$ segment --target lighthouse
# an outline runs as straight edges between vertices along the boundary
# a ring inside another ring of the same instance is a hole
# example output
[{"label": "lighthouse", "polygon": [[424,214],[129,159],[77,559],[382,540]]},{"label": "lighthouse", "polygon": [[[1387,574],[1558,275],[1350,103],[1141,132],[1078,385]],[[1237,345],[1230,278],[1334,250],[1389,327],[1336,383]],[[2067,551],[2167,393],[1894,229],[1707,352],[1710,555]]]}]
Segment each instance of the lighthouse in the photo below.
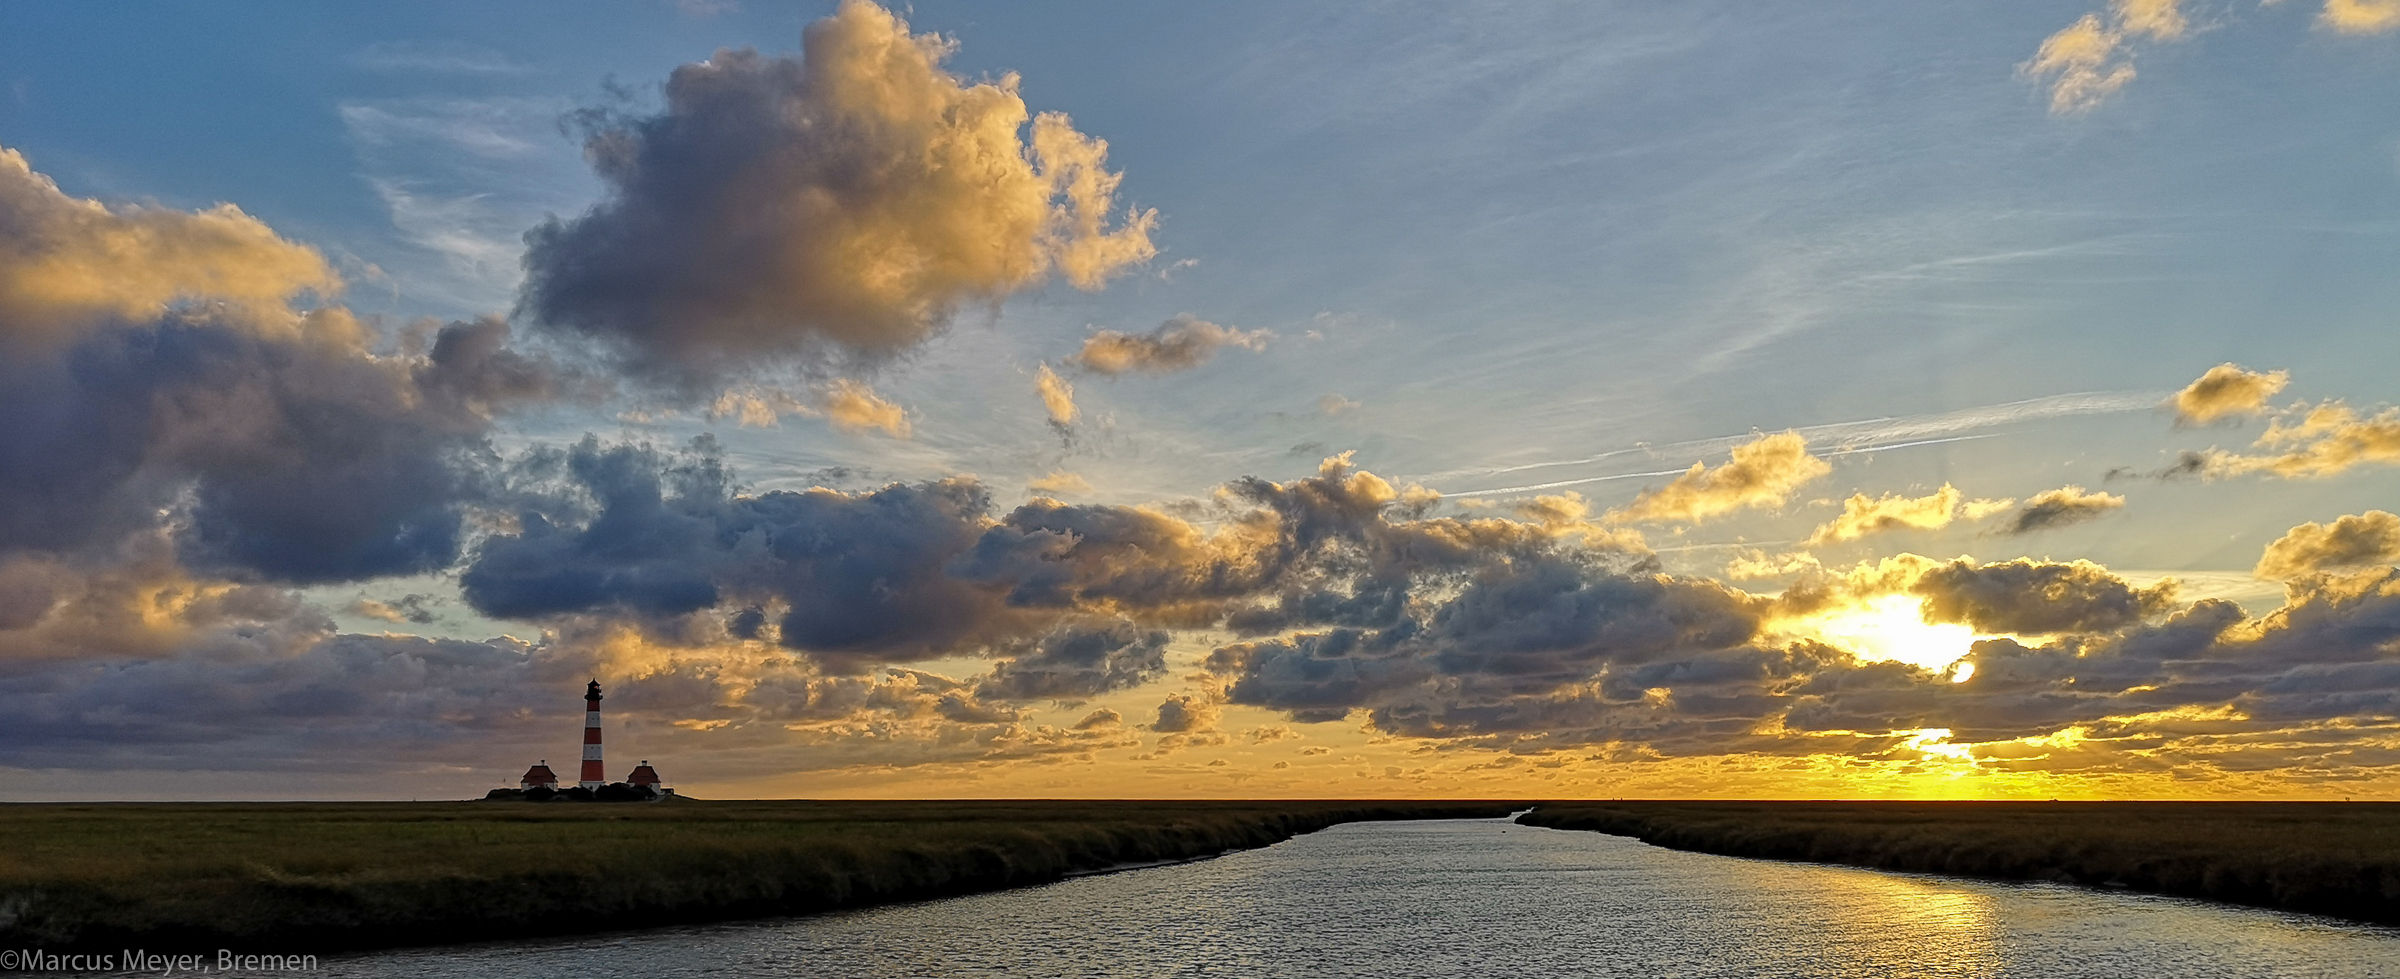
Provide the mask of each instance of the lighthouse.
[{"label": "lighthouse", "polygon": [[588,684],[586,697],[587,705],[582,765],[579,782],[581,788],[592,790],[603,788],[606,784],[603,765],[600,708],[602,697],[600,686],[595,678]]}]

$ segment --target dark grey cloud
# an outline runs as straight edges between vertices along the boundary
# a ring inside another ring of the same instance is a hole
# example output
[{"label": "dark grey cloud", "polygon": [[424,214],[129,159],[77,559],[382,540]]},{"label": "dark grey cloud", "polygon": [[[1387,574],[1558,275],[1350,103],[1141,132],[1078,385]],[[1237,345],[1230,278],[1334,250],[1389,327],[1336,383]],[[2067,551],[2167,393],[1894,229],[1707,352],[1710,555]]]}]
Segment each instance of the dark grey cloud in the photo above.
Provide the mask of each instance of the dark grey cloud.
[{"label": "dark grey cloud", "polygon": [[1136,507],[1072,505],[1041,498],[996,516],[985,489],[965,477],[849,493],[823,489],[742,495],[706,440],[681,455],[643,446],[606,446],[590,438],[569,449],[538,453],[515,467],[516,529],[485,538],[460,577],[469,602],[486,615],[528,619],[589,614],[630,616],[656,623],[714,609],[712,619],[742,638],[765,637],[770,618],[778,643],[855,665],[980,649],[1002,657],[1071,620],[1123,617],[1145,628],[1202,627],[1225,621],[1252,632],[1334,621],[1375,624],[1396,621],[1411,579],[1463,575],[1476,567],[1564,547],[1550,528],[1512,521],[1424,519],[1382,480],[1336,463],[1315,477],[1283,483],[1249,479],[1231,486],[1236,528],[1212,535],[1177,517]]},{"label": "dark grey cloud", "polygon": [[[1015,635],[996,589],[948,575],[946,564],[972,547],[990,522],[988,493],[970,480],[955,479],[848,494],[824,489],[740,496],[709,442],[680,457],[645,446],[606,447],[591,438],[531,465],[556,479],[548,494],[527,493],[517,514],[518,533],[492,535],[480,545],[460,578],[467,600],[483,614],[506,618],[535,618],[581,613],[621,614],[656,620],[728,605],[743,611],[777,605],[776,637],[783,645],[837,658],[915,658]],[[745,628],[758,636],[768,616],[763,612]]]},{"label": "dark grey cloud", "polygon": [[1980,629],[2057,636],[2044,644],[2001,638],[1977,643],[1965,682],[1903,663],[1863,661],[1821,642],[1774,640],[1760,626],[1779,606],[1716,584],[1555,561],[1512,562],[1416,608],[1398,625],[1377,629],[1340,628],[1222,645],[1206,661],[1231,703],[1279,710],[1298,722],[1337,720],[1359,710],[1384,733],[1522,749],[1628,744],[1659,754],[1904,752],[1909,731],[1943,728],[1963,743],[2043,736],[2072,727],[2171,725],[2176,717],[2221,716],[2230,730],[2270,731],[2335,720],[2380,724],[2400,717],[2400,674],[2384,651],[2400,638],[2400,571],[2305,581],[2287,608],[2257,621],[2230,603],[2210,599],[2177,608],[2169,585],[2139,590],[2089,564],[1934,565],[1919,580],[1932,619],[1975,622]]},{"label": "dark grey cloud", "polygon": [[478,741],[518,744],[556,738],[555,722],[582,665],[543,659],[534,648],[507,640],[472,642],[400,636],[327,636],[293,655],[270,655],[262,649],[198,649],[163,659],[58,663],[10,675],[11,710],[0,713],[0,765],[29,768],[190,770],[271,768],[304,772],[340,771],[363,765],[378,771],[465,761],[479,756]]},{"label": "dark grey cloud", "polygon": [[1981,565],[1962,560],[1930,569],[1917,581],[1913,591],[1924,598],[1924,615],[1928,621],[1964,623],[1986,633],[2054,634],[2076,632],[2104,632],[2128,625],[2172,607],[2175,589],[2169,582],[2141,590],[2099,566],[2087,562],[2053,563],[2021,559]]},{"label": "dark grey cloud", "polygon": [[1164,630],[1142,629],[1127,620],[1068,623],[1030,643],[1007,648],[1014,655],[995,664],[992,673],[977,686],[975,695],[984,700],[1017,701],[1051,700],[1071,704],[1111,691],[1133,687],[1165,675],[1164,649],[1170,637]]},{"label": "dark grey cloud", "polygon": [[556,393],[556,372],[503,346],[507,328],[492,321],[443,328],[430,358],[378,357],[364,350],[362,329],[337,310],[310,315],[294,333],[267,332],[204,313],[95,330],[55,357],[14,359],[0,367],[0,494],[0,548],[65,552],[110,547],[123,536],[161,526],[161,512],[175,512],[182,561],[197,571],[243,579],[298,583],[349,581],[443,569],[459,558],[464,508],[487,493],[486,475],[496,460],[485,438],[494,411]]},{"label": "dark grey cloud", "polygon": [[2038,494],[2030,498],[2005,520],[1999,531],[2004,534],[2018,535],[2081,523],[2096,519],[2126,505],[2123,497],[2101,492],[2089,492],[2080,487],[2070,485]]}]

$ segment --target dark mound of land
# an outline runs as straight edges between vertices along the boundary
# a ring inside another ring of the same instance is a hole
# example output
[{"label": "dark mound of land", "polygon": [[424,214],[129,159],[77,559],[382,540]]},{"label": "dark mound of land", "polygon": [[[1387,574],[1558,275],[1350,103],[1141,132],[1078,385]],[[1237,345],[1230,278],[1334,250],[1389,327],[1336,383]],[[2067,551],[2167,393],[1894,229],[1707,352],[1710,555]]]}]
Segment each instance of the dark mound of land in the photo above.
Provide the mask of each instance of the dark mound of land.
[{"label": "dark mound of land", "polygon": [[1733,856],[1834,863],[1883,869],[2008,879],[2046,880],[2116,887],[2384,923],[2400,923],[2400,804],[2111,802],[2107,803],[1888,802],[1634,802],[1546,803],[1518,820],[1527,825],[1624,835],[1666,848]]},{"label": "dark mound of land", "polygon": [[285,953],[366,949],[795,914],[1043,883],[1118,865],[1194,858],[1273,843],[1341,822],[1384,819],[1503,817],[1524,804],[1461,802],[1119,802],[1055,801],[911,802],[709,802],[682,800],[643,806],[493,805],[479,802],[350,804],[0,804],[0,948],[161,952],[249,948]]}]

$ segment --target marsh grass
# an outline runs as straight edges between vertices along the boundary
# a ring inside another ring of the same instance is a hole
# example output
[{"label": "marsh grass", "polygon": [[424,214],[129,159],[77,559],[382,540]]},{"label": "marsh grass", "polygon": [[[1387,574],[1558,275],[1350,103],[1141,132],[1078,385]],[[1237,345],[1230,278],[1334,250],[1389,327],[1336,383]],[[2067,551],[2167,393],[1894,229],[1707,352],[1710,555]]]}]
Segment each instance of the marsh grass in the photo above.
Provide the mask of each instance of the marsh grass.
[{"label": "marsh grass", "polygon": [[1120,864],[1193,858],[1271,843],[1340,822],[1375,819],[1505,816],[1521,804],[1444,802],[677,802],[659,804],[581,805],[496,802],[340,804],[0,804],[0,947],[66,949],[271,947],[281,953],[439,943],[801,913],[1033,884]]},{"label": "marsh grass", "polygon": [[2106,886],[2387,923],[2400,923],[2400,804],[2112,802],[2101,803],[1899,802],[1639,802],[1546,803],[1518,820],[1527,825],[1625,835],[1667,848],[1734,856],[1822,862],[1896,870]]}]

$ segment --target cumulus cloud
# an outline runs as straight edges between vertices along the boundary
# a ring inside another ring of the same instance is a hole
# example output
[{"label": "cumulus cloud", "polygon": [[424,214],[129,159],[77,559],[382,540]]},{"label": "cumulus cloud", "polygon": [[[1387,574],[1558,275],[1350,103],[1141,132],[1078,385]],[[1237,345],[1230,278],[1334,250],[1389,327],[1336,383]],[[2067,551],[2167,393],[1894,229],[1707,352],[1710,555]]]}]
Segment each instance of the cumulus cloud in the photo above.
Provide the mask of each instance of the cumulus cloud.
[{"label": "cumulus cloud", "polygon": [[2389,564],[2400,559],[2400,517],[2385,511],[2371,510],[2361,514],[2341,516],[2329,524],[2310,522],[2296,526],[2265,548],[2254,572],[2260,578],[2285,579],[2330,569]]},{"label": "cumulus cloud", "polygon": [[1166,631],[1140,628],[1121,618],[1113,621],[1070,623],[1032,642],[1008,647],[1015,655],[996,664],[992,673],[979,684],[976,694],[983,699],[1007,701],[1051,700],[1073,704],[1110,691],[1133,687],[1165,675],[1164,649],[1170,637]]},{"label": "cumulus cloud", "polygon": [[[43,341],[0,359],[0,499],[0,551],[96,555],[134,539],[170,533],[179,564],[198,573],[251,581],[322,583],[437,570],[458,559],[467,508],[490,492],[495,456],[485,436],[496,414],[525,403],[592,394],[606,386],[509,347],[507,323],[489,319],[410,329],[429,342],[392,354],[376,353],[377,331],[339,307],[291,310],[281,300],[334,286],[313,252],[286,243],[229,207],[187,215],[153,208],[116,209],[61,197],[12,154],[0,166],[11,218],[28,230],[0,248],[0,282],[18,283],[0,311],[0,335]],[[148,277],[119,261],[157,266]]]},{"label": "cumulus cloud", "polygon": [[1761,437],[1732,449],[1730,461],[1714,470],[1699,462],[1665,486],[1644,491],[1631,504],[1611,515],[1614,520],[1636,522],[1698,522],[1744,508],[1780,507],[1797,487],[1831,472],[1828,464],[1808,452],[1806,440],[1793,431]]},{"label": "cumulus cloud", "polygon": [[2171,582],[2139,588],[2089,563],[1935,561],[1906,556],[1834,575],[1796,601],[1850,601],[1877,593],[1919,596],[1928,621],[1970,623],[1980,631],[2054,637],[2043,644],[2008,637],[1977,642],[1968,656],[1972,674],[1944,674],[1896,662],[1862,660],[1846,651],[1763,627],[1796,608],[1793,597],[1764,600],[1710,582],[1540,562],[1490,570],[1389,628],[1328,630],[1222,645],[1205,664],[1224,682],[1229,702],[1279,710],[1297,721],[1328,721],[1361,710],[1374,731],[1524,752],[1630,744],[1636,756],[1841,754],[1867,758],[1908,751],[1930,729],[1951,732],[1974,765],[2034,764],[2040,753],[2010,740],[2061,737],[2068,743],[2102,729],[2157,744],[2181,718],[2214,717],[2217,731],[2268,732],[2344,718],[2388,718],[2400,700],[2400,675],[2383,666],[2380,647],[2400,636],[2400,571],[2303,579],[2284,609],[2258,620],[2222,600],[2178,605]]},{"label": "cumulus cloud", "polygon": [[2330,401],[2299,412],[2297,418],[2277,419],[2252,447],[2264,451],[2246,455],[2214,449],[2202,454],[2205,474],[2214,478],[2265,473],[2290,478],[2326,478],[2364,464],[2400,465],[2400,408],[2387,408],[2371,416],[2364,416],[2340,401]]},{"label": "cumulus cloud", "polygon": [[955,44],[933,34],[911,34],[906,23],[868,0],[846,0],[834,14],[807,27],[800,59],[729,49],[669,75],[663,111],[651,116],[590,116],[586,150],[608,193],[579,218],[546,222],[529,233],[522,308],[544,323],[612,346],[628,369],[679,381],[748,372],[761,360],[821,363],[827,358],[883,358],[915,346],[941,328],[961,304],[997,300],[1058,275],[1084,290],[1151,256],[1155,211],[1135,211],[1109,224],[1118,177],[1105,169],[1106,143],[1080,133],[1059,113],[1029,117],[1014,75],[973,84],[942,69]]},{"label": "cumulus cloud", "polygon": [[33,551],[0,554],[0,661],[18,661],[165,656],[180,650],[257,649],[264,655],[290,655],[331,630],[331,622],[289,590],[266,585],[244,584],[194,574],[178,565],[170,533],[160,530],[142,534],[103,554],[63,555]]},{"label": "cumulus cloud", "polygon": [[585,616],[629,619],[674,633],[699,620],[745,622],[740,631],[848,670],[875,663],[1007,649],[1073,621],[1122,618],[1145,628],[1198,628],[1221,624],[1248,635],[1320,623],[1388,624],[1404,613],[1414,581],[1563,550],[1627,564],[1648,559],[1637,543],[1558,509],[1527,520],[1425,517],[1433,497],[1354,469],[1344,457],[1328,460],[1315,477],[1287,482],[1241,479],[1219,491],[1226,510],[1213,531],[1159,510],[1036,499],[999,514],[982,486],[964,477],[850,493],[824,489],[740,495],[709,442],[681,455],[643,446],[605,446],[590,438],[521,464],[514,529],[486,537],[460,577],[467,600],[484,615],[555,622]]},{"label": "cumulus cloud", "polygon": [[2021,560],[1978,565],[1963,560],[1927,569],[1910,590],[1923,598],[1923,614],[1928,621],[1964,623],[1984,633],[2046,634],[2106,631],[2129,625],[2170,609],[2177,589],[2171,579],[2146,589],[2137,588],[2098,565],[2082,561],[2061,564]]},{"label": "cumulus cloud", "polygon": [[1165,734],[1191,734],[1212,731],[1221,715],[1221,707],[1205,698],[1179,693],[1169,695],[1158,707],[1156,720],[1151,726],[1152,730]]},{"label": "cumulus cloud", "polygon": [[340,291],[342,282],[316,250],[280,238],[263,223],[227,203],[195,213],[144,205],[111,206],[66,195],[18,152],[0,146],[0,354],[8,347],[58,347],[104,319],[152,320],[166,314],[173,303],[205,299],[275,310],[302,292],[330,296]]},{"label": "cumulus cloud", "polygon": [[2287,371],[2253,372],[2232,363],[2225,363],[2212,368],[2175,395],[2171,401],[2179,421],[2190,424],[2209,424],[2223,419],[2255,415],[2266,411],[2268,399],[2283,389],[2290,381]]},{"label": "cumulus cloud", "polygon": [[1038,367],[1036,377],[1036,392],[1043,404],[1050,423],[1055,428],[1063,430],[1070,426],[1078,419],[1080,412],[1075,402],[1072,385],[1044,363]]},{"label": "cumulus cloud", "polygon": [[1905,497],[1894,494],[1873,498],[1857,493],[1845,501],[1843,513],[1835,519],[1818,527],[1805,542],[1809,547],[1857,539],[1872,534],[1891,531],[1941,529],[1963,514],[1967,519],[1976,520],[2013,506],[2014,500],[1965,500],[1959,490],[1945,483],[1938,491],[1925,497]]},{"label": "cumulus cloud", "polygon": [[2400,0],[2327,0],[2319,16],[2319,24],[2339,32],[2357,34],[2379,33],[2400,27]]},{"label": "cumulus cloud", "polygon": [[1230,347],[1252,350],[1262,350],[1272,334],[1264,330],[1244,331],[1215,324],[1183,313],[1164,322],[1147,334],[1129,334],[1112,330],[1099,330],[1086,339],[1081,348],[1066,359],[1071,365],[1092,373],[1114,375],[1128,372],[1169,373],[1194,368],[1209,361],[1219,349]]},{"label": "cumulus cloud", "polygon": [[2125,505],[2125,497],[2104,492],[2089,492],[2078,486],[2071,485],[2033,495],[2000,528],[2001,534],[2016,535],[2073,525],[2096,519]]}]

